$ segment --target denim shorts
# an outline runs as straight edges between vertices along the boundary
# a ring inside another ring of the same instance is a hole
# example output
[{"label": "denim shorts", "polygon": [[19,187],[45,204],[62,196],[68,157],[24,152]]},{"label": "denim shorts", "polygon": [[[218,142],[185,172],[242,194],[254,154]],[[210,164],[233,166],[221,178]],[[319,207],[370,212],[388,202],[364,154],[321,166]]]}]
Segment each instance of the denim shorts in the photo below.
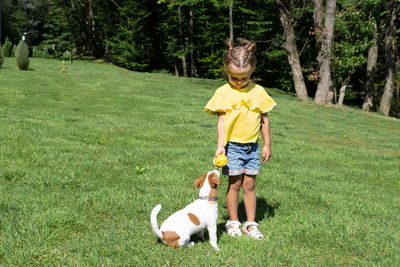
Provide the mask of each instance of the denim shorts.
[{"label": "denim shorts", "polygon": [[260,156],[259,147],[258,143],[250,143],[244,144],[228,142],[225,148],[228,161],[227,165],[223,167],[222,171],[224,175],[234,176],[239,175],[244,173],[250,175],[258,175],[260,172]]}]

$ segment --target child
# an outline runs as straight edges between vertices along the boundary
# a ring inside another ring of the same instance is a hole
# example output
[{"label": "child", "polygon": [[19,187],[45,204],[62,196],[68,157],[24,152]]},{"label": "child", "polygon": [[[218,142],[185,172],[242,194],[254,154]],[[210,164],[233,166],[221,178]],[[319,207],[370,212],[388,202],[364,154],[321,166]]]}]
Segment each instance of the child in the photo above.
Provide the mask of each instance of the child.
[{"label": "child", "polygon": [[220,154],[226,154],[228,161],[227,165],[223,168],[223,174],[229,175],[229,184],[226,196],[226,201],[229,217],[226,227],[227,233],[232,236],[241,236],[240,223],[238,219],[238,202],[240,189],[243,188],[243,198],[245,206],[247,221],[243,227],[243,232],[256,239],[262,239],[263,237],[258,225],[255,221],[256,205],[255,178],[260,172],[260,157],[258,141],[261,131],[264,141],[264,146],[262,150],[262,163],[267,162],[271,156],[270,135],[269,122],[267,113],[276,105],[275,101],[268,95],[262,87],[250,81],[250,77],[255,68],[256,60],[254,53],[255,45],[247,40],[241,39],[242,45],[233,47],[232,43],[228,43],[228,48],[224,55],[224,69],[230,82],[217,89],[214,95],[203,109],[209,113],[218,115],[217,132],[217,147],[214,157],[214,166],[216,157]]}]

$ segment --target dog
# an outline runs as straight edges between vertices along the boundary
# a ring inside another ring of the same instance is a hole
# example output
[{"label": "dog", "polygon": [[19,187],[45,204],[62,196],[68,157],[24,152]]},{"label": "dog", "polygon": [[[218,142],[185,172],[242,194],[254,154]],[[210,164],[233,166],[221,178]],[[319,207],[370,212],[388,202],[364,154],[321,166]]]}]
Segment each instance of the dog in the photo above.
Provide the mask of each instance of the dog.
[{"label": "dog", "polygon": [[217,186],[221,184],[219,170],[214,170],[206,173],[194,182],[194,190],[200,187],[199,198],[188,205],[184,208],[174,213],[163,222],[160,228],[158,228],[157,217],[158,214],[161,209],[161,204],[156,205],[152,210],[150,218],[153,231],[157,235],[161,242],[174,248],[185,247],[194,245],[194,242],[190,242],[190,236],[196,233],[204,241],[204,230],[207,228],[211,245],[214,249],[219,250],[217,243],[217,226],[216,224],[218,216],[217,191]]}]

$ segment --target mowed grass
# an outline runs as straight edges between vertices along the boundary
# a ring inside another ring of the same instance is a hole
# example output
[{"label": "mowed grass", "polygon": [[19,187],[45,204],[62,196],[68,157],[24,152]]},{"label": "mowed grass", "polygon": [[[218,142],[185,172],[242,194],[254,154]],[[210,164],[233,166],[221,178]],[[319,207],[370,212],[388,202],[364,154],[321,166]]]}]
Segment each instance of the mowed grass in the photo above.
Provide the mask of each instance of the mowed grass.
[{"label": "mowed grass", "polygon": [[[247,237],[233,238],[224,233],[224,224],[227,218],[225,202],[227,178],[223,176],[219,194],[218,244],[222,251],[217,252],[206,242],[197,241],[193,248],[173,249],[159,243],[152,232],[149,217],[152,208],[160,202],[163,207],[158,218],[159,224],[171,214],[196,199],[198,192],[192,189],[194,180],[213,167],[211,163],[216,144],[216,117],[203,112],[203,107],[222,81],[179,78],[162,74],[135,73],[110,65],[84,61],[66,62],[67,73],[60,73],[61,61],[31,58],[30,71],[18,71],[13,58],[7,58],[0,72],[0,265],[9,266],[49,265],[82,266],[270,266],[398,265],[400,259],[400,121],[348,108],[340,109],[303,103],[293,96],[274,89],[267,89],[279,105],[270,113],[273,157],[262,168],[262,174],[258,176],[256,185],[258,201],[257,218],[265,238],[258,242]],[[240,200],[240,218],[245,221],[244,205]]]}]

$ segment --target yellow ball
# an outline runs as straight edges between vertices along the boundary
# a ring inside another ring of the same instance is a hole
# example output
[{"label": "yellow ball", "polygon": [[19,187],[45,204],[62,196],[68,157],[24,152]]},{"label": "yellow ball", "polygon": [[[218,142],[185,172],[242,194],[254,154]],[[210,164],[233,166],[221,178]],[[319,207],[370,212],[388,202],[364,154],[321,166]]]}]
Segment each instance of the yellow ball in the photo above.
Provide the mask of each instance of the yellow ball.
[{"label": "yellow ball", "polygon": [[220,154],[220,156],[219,154],[215,160],[215,162],[218,167],[222,167],[226,165],[228,161],[228,159],[224,154]]}]

